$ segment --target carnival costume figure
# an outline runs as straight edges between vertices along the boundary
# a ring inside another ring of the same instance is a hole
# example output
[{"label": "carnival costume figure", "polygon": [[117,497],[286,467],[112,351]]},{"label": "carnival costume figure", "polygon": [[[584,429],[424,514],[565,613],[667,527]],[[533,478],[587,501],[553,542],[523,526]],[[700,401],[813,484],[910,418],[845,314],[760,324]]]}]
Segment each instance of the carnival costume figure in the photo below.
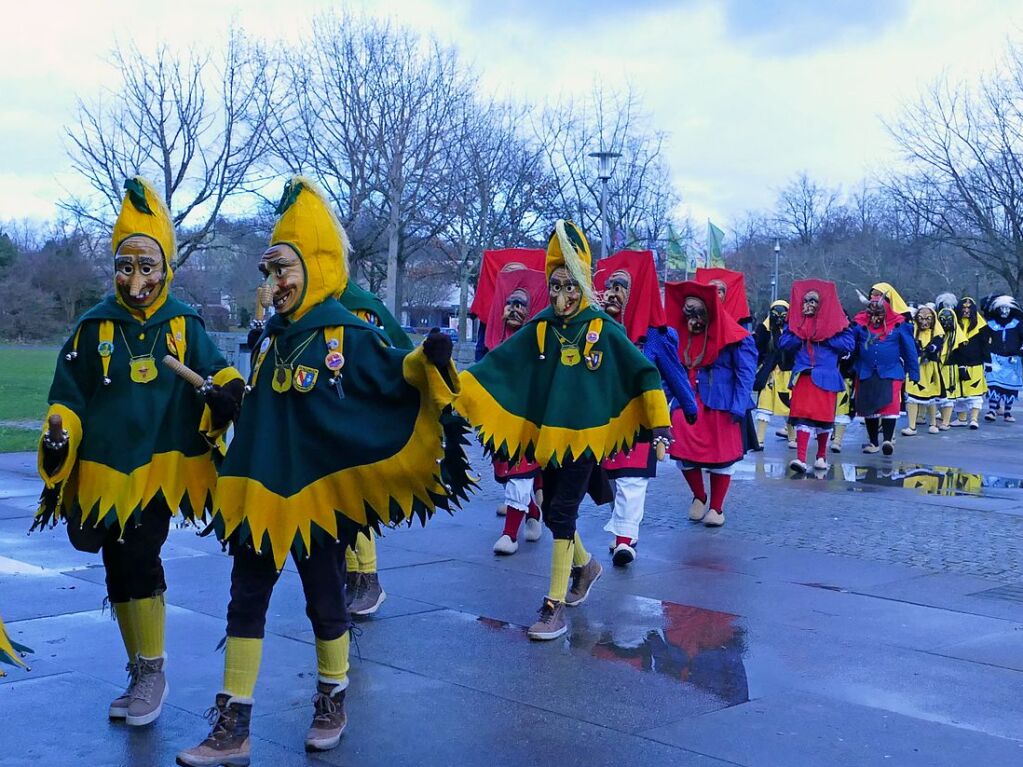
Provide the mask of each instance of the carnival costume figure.
[{"label": "carnival costume figure", "polygon": [[590,277],[590,248],[578,226],[559,219],[548,241],[546,268],[550,306],[461,375],[462,392],[455,407],[474,425],[487,450],[503,460],[534,459],[543,469],[542,519],[554,536],[550,584],[537,621],[527,632],[532,639],[553,639],[566,633],[564,607],[581,604],[603,569],[586,551],[576,531],[579,505],[588,491],[599,504],[611,501],[611,492],[599,462],[620,451],[631,448],[637,439],[652,431],[655,440],[670,440],[668,408],[656,367],[630,342],[622,326],[596,307]]},{"label": "carnival costume figure", "polygon": [[[594,285],[605,312],[624,326],[629,337],[657,367],[670,402],[683,411],[684,417],[692,421],[696,419],[697,405],[686,371],[679,361],[677,332],[667,327],[652,254],[648,251],[622,251],[598,262]],[[649,480],[656,475],[657,452],[649,441],[639,439],[633,447],[605,460],[603,465],[614,484],[615,496],[612,514],[604,529],[616,537],[610,547],[614,565],[625,566],[634,561]]]},{"label": "carnival costume figure", "polygon": [[486,344],[486,325],[489,319],[494,299],[495,288],[498,277],[503,272],[526,268],[543,273],[546,254],[544,249],[536,248],[509,248],[484,251],[480,266],[478,279],[472,302],[468,311],[469,316],[477,318],[478,324],[475,353],[475,361],[479,361],[488,351]]},{"label": "carnival costume figure", "polygon": [[811,434],[816,437],[817,451],[813,469],[823,471],[829,467],[826,460],[829,437],[834,427],[839,393],[846,387],[840,370],[840,360],[852,353],[855,347],[855,338],[842,309],[834,282],[813,279],[794,281],[791,291],[791,306],[799,307],[799,314],[790,321],[779,342],[779,348],[795,356],[792,372],[791,397],[789,424],[796,428],[797,454],[789,467],[800,474],[808,471],[807,452]]},{"label": "carnival costume figure", "polygon": [[316,677],[313,720],[305,739],[306,750],[319,751],[336,747],[346,725],[345,692],[348,683],[350,622],[344,595],[344,550],[360,533],[428,516],[463,497],[470,482],[460,444],[454,454],[446,447],[441,417],[458,392],[449,338],[433,333],[414,351],[393,348],[382,331],[350,313],[335,299],[347,282],[347,240],[322,192],[310,180],[296,176],[286,184],[269,245],[258,266],[272,287],[275,312],[255,350],[249,386],[233,439],[222,466],[214,501],[212,527],[233,555],[223,682],[210,713],[213,729],[199,745],[178,754],[179,765],[249,764],[249,728],[269,600],[290,552],[302,583],[315,641]]},{"label": "carnival costume figure", "polygon": [[[672,415],[675,441],[669,449],[693,493],[688,515],[690,520],[714,527],[725,524],[724,503],[735,464],[743,457],[745,449],[742,431],[756,373],[756,348],[752,337],[725,311],[716,287],[695,282],[666,283],[665,298],[668,325],[677,329],[680,341],[679,354],[697,398],[698,414],[695,424],[686,422],[678,411]],[[708,498],[703,479],[703,471],[710,473],[710,494]]]},{"label": "carnival costume figure", "polygon": [[[154,188],[140,176],[125,181],[126,193],[112,233],[114,292],[82,315],[60,353],[49,395],[50,406],[38,450],[38,467],[45,486],[34,528],[65,520],[71,543],[79,550],[102,554],[108,598],[128,656],[129,688],[109,705],[109,717],[137,727],[156,720],[168,693],[164,639],[166,582],[160,555],[173,516],[180,512],[186,520],[201,521],[209,508],[217,476],[213,455],[223,449],[222,436],[237,412],[244,385],[238,372],[227,365],[195,311],[170,294],[176,248],[172,217]],[[207,379],[205,398],[160,362],[167,354]]]},{"label": "carnival costume figure", "polygon": [[[494,298],[486,324],[485,349],[494,350],[549,304],[546,278],[543,272],[525,268],[514,268],[499,273],[494,288]],[[525,520],[524,538],[529,542],[538,541],[542,534],[539,509],[534,496],[534,485],[541,471],[539,463],[523,458],[513,462],[494,457],[493,465],[496,482],[503,485],[504,493],[502,508],[505,521],[503,532],[493,547],[495,553],[505,555],[514,554],[518,549],[518,537],[520,529]]]},{"label": "carnival costume figure", "polygon": [[938,431],[947,431],[953,424],[953,415],[958,394],[960,370],[954,359],[955,353],[963,338],[959,331],[957,318],[954,309],[956,301],[953,300],[952,306],[942,305],[939,298],[937,313],[937,321],[942,330],[942,345],[938,352],[937,371],[941,392],[937,403],[940,416]]},{"label": "carnival costume figure", "polygon": [[886,456],[894,452],[894,433],[901,406],[901,393],[906,379],[917,383],[920,373],[917,351],[911,328],[904,318],[885,300],[874,298],[869,301],[865,310],[854,317],[856,341],[854,368],[857,377],[855,399],[857,413],[864,417],[869,442],[864,448],[864,453],[877,453],[880,449]]},{"label": "carnival costume figure", "polygon": [[[758,369],[754,384],[754,392],[757,397],[757,408],[755,414],[757,439],[761,450],[764,445],[770,420],[773,415],[788,417],[790,400],[790,379],[793,361],[792,355],[781,350],[777,344],[789,319],[789,302],[779,298],[771,304],[767,318],[754,329],[754,338],[758,353]],[[782,429],[777,435],[788,438],[788,429]]]},{"label": "carnival costume figure", "polygon": [[966,295],[958,303],[955,310],[957,321],[957,342],[951,359],[958,366],[957,385],[954,399],[958,420],[953,422],[954,426],[967,426],[971,429],[979,429],[979,417],[988,388],[985,376],[985,365],[989,364],[988,328],[985,320],[980,314],[975,299]]},{"label": "carnival costume figure", "polygon": [[907,425],[900,433],[905,436],[913,436],[917,434],[918,416],[923,408],[927,414],[928,432],[934,434],[940,432],[937,424],[938,406],[943,396],[943,391],[940,372],[940,362],[945,338],[943,329],[933,308],[927,305],[918,307],[915,315],[914,336],[919,361],[920,375],[918,382],[906,380]]},{"label": "carnival costume figure", "polygon": [[988,399],[988,411],[985,415],[986,420],[995,421],[1000,411],[1006,422],[1014,422],[1016,418],[1012,414],[1012,408],[1023,385],[1023,365],[1020,360],[1023,353],[1023,310],[1012,296],[1003,295],[992,299],[987,316],[987,337],[990,362],[984,371],[989,390]]}]

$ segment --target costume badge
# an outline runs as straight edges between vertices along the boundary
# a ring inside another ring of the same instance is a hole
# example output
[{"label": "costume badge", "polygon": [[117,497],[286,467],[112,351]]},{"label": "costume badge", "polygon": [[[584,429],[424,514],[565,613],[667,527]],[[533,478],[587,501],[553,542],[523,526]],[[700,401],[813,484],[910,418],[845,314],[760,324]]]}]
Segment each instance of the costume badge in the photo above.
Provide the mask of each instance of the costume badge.
[{"label": "costume badge", "polygon": [[106,358],[111,356],[114,348],[112,341],[101,341],[98,345],[97,349],[99,356]]},{"label": "costume badge", "polygon": [[568,366],[576,366],[581,360],[581,354],[579,349],[573,345],[568,347],[563,347],[561,351],[561,364]]},{"label": "costume badge", "polygon": [[595,331],[589,331],[586,335],[586,339],[587,343],[591,344],[595,344],[599,339],[599,333]]},{"label": "costume badge", "polygon": [[332,351],[336,350],[339,346],[339,342],[337,338],[330,338],[327,342],[327,348]]},{"label": "costume badge", "polygon": [[293,380],[295,389],[299,392],[305,393],[311,390],[315,385],[318,375],[318,370],[300,364],[295,371]]},{"label": "costume badge", "polygon": [[325,366],[330,370],[335,372],[341,369],[345,364],[345,360],[343,356],[340,352],[332,351],[325,357]]},{"label": "costume badge", "polygon": [[158,372],[156,362],[154,357],[150,355],[135,357],[130,360],[130,376],[132,381],[136,383],[149,383],[157,378]]},{"label": "costume badge", "polygon": [[260,346],[259,351],[260,354],[264,354],[268,351],[270,344],[270,336],[264,338]]},{"label": "costume badge", "polygon": [[166,344],[168,353],[176,357],[180,357],[178,350],[177,344],[173,335],[169,331],[166,335]]},{"label": "costume badge", "polygon": [[602,352],[598,351],[594,351],[585,357],[586,366],[589,370],[594,371],[598,369],[602,362]]},{"label": "costume badge", "polygon": [[292,385],[292,372],[291,368],[284,365],[279,365],[275,367],[272,383],[273,390],[278,393],[284,393],[290,390]]}]

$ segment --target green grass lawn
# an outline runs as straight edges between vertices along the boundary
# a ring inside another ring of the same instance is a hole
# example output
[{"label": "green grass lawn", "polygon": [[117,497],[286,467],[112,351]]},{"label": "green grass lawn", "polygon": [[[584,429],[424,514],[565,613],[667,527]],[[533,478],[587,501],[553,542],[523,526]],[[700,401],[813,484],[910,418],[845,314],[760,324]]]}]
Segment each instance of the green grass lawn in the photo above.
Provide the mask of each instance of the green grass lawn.
[{"label": "green grass lawn", "polygon": [[[58,352],[58,348],[0,346],[0,453],[35,449],[39,426],[47,409],[47,395],[52,378]],[[28,428],[10,422],[30,422],[34,424]]]}]

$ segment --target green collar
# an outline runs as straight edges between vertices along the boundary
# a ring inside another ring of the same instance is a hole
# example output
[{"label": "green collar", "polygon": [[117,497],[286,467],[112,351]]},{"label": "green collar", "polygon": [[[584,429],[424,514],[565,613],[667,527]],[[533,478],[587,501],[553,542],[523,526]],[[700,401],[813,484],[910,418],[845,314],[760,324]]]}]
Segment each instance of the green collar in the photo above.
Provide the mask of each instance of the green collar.
[{"label": "green collar", "polygon": [[143,326],[161,324],[175,317],[182,316],[192,316],[202,321],[195,309],[171,295],[167,296],[163,305],[150,317],[145,322],[141,321],[118,302],[116,297],[112,293],[87,311],[79,318],[78,325],[88,321],[97,321],[108,320],[124,323],[130,323]]}]

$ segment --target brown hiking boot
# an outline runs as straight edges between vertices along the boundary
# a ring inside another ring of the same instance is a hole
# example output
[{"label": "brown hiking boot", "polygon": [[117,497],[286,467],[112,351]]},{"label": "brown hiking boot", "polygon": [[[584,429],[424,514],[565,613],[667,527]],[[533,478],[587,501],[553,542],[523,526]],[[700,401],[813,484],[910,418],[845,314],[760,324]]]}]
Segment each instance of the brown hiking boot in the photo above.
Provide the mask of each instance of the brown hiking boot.
[{"label": "brown hiking boot", "polygon": [[305,748],[307,752],[324,751],[332,749],[337,746],[347,723],[345,708],[345,690],[336,685],[322,682],[317,682],[317,692],[312,700],[314,707],[314,716],[305,740]]},{"label": "brown hiking boot", "polygon": [[209,736],[197,746],[179,753],[175,762],[183,767],[247,767],[250,763],[250,752],[249,729],[252,707],[252,699],[242,699],[234,698],[225,693],[221,693],[216,696],[216,704],[205,712],[205,716],[212,726]]},{"label": "brown hiking boot", "polygon": [[359,573],[349,571],[346,573],[345,586],[345,597],[346,605],[350,610],[351,605],[355,598],[358,590],[359,578]]},{"label": "brown hiking boot", "polygon": [[108,715],[110,719],[126,719],[133,692],[138,679],[138,665],[137,661],[133,660],[126,665],[126,670],[128,674],[128,685],[124,692],[110,704]]},{"label": "brown hiking boot", "polygon": [[565,601],[566,606],[576,606],[585,601],[593,585],[603,572],[601,565],[591,556],[589,561],[585,565],[572,567],[570,585]]},{"label": "brown hiking boot", "polygon": [[374,614],[386,598],[386,594],[380,585],[378,573],[359,573],[355,596],[349,606],[349,610],[353,616],[366,616]]},{"label": "brown hiking boot", "polygon": [[539,619],[528,629],[527,633],[530,639],[539,640],[553,640],[563,635],[567,630],[567,625],[564,616],[564,606],[562,602],[555,601],[545,596],[543,604],[539,611]]},{"label": "brown hiking boot", "polygon": [[125,721],[128,726],[141,726],[150,724],[158,718],[162,710],[162,706],[168,694],[169,689],[164,671],[164,658],[146,658],[139,656],[137,663],[137,677],[131,692],[129,705],[126,712]]}]

